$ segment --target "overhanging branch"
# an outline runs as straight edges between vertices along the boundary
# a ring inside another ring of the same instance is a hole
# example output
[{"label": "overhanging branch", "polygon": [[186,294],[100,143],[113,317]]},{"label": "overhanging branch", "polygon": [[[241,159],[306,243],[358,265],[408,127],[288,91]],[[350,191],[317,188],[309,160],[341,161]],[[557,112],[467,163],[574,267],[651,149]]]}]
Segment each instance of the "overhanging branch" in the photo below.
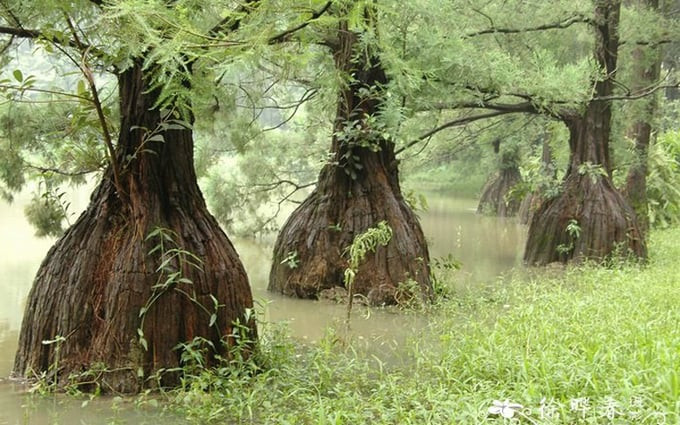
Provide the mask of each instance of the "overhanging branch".
[{"label": "overhanging branch", "polygon": [[333,3],[333,0],[329,0],[323,7],[317,11],[313,12],[312,16],[304,22],[296,26],[286,30],[274,36],[269,39],[269,44],[275,44],[287,41],[289,41],[292,35],[296,32],[306,27],[314,21],[320,17],[328,11]]},{"label": "overhanging branch", "polygon": [[595,97],[591,100],[596,101],[601,101],[624,100],[635,100],[643,98],[652,94],[659,90],[663,89],[676,88],[680,88],[680,83],[674,83],[676,84],[664,85],[656,85],[645,88],[636,92],[625,95],[616,95],[597,97]]},{"label": "overhanging branch", "polygon": [[419,143],[446,129],[459,126],[465,125],[475,121],[492,118],[511,113],[516,113],[527,112],[529,111],[517,110],[497,110],[491,112],[458,118],[447,122],[429,131],[408,143],[401,148],[395,151],[395,155],[397,155],[409,148]]},{"label": "overhanging branch", "polygon": [[487,34],[513,34],[540,31],[554,29],[565,29],[577,23],[583,23],[592,24],[593,22],[591,18],[581,15],[576,15],[557,22],[530,27],[520,28],[498,28],[494,26],[491,28],[466,34],[463,38],[470,38]]}]

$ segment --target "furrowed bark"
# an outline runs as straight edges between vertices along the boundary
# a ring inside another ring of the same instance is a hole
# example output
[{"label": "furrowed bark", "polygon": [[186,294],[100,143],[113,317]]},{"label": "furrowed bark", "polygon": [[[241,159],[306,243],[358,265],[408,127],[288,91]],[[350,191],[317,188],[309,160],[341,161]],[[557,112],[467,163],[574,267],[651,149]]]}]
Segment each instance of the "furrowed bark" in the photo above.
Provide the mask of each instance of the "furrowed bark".
[{"label": "furrowed bark", "polygon": [[[209,213],[197,184],[193,163],[193,140],[190,128],[165,128],[162,113],[154,106],[159,92],[150,89],[139,62],[118,76],[122,122],[117,149],[121,185],[127,196],[118,196],[110,167],[93,193],[88,207],[51,249],[39,269],[27,302],[14,367],[15,375],[28,377],[44,372],[61,386],[68,384],[72,374],[74,382],[93,381],[105,391],[134,393],[146,386],[179,384],[179,373],[162,372],[181,366],[179,344],[192,341],[196,337],[203,338],[215,347],[206,360],[207,364],[214,362],[216,354],[229,357],[228,346],[239,342],[234,335],[241,331],[251,340],[256,338],[255,322],[247,319],[252,299],[245,271],[230,241]],[[175,244],[166,241],[166,251],[175,248],[191,252],[202,260],[202,271],[177,258],[169,263],[170,271],[158,273],[157,269],[164,259],[160,251],[149,254],[159,239],[145,239],[150,232],[160,227],[172,230]],[[165,283],[169,272],[181,270],[181,277],[188,279],[163,288],[153,286]],[[142,321],[139,310],[148,305],[142,329],[148,348],[142,347],[138,334]],[[145,379],[156,372],[161,377],[154,383]],[[63,336],[63,342],[42,343]],[[159,296],[151,306],[146,303],[155,295]],[[235,322],[240,322],[245,328],[235,329]],[[95,369],[94,375],[81,375]]]}]

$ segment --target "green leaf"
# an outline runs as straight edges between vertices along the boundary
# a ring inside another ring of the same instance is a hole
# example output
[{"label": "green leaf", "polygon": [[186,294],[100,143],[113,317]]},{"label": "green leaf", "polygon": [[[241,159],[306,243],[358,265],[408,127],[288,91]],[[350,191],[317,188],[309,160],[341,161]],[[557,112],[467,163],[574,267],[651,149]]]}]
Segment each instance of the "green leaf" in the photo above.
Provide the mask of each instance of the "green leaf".
[{"label": "green leaf", "polygon": [[13,71],[13,75],[14,77],[19,83],[23,82],[23,74],[21,70],[17,69]]},{"label": "green leaf", "polygon": [[163,135],[161,134],[157,134],[150,136],[147,140],[147,142],[164,142],[165,140]]},{"label": "green leaf", "polygon": [[212,314],[210,318],[209,325],[209,327],[211,327],[215,324],[217,319],[217,315],[216,314]]},{"label": "green leaf", "polygon": [[77,92],[79,96],[86,96],[87,94],[87,93],[84,80],[79,80],[77,84]]}]

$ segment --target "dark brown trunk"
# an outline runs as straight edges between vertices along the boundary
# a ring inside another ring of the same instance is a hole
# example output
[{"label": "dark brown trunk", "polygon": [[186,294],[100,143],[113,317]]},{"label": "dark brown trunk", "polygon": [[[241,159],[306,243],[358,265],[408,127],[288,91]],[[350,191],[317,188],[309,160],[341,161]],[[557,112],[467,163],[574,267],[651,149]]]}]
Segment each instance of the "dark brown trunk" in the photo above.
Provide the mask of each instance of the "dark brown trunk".
[{"label": "dark brown trunk", "polygon": [[[649,220],[646,179],[647,175],[648,153],[652,131],[651,121],[657,108],[657,97],[653,95],[640,101],[640,109],[636,110],[637,116],[629,131],[630,135],[635,143],[634,151],[635,157],[628,173],[624,192],[635,212],[642,232],[646,235],[649,227]],[[634,80],[631,86],[632,90],[641,90],[652,85],[659,80],[661,59],[660,47],[651,47],[651,58],[647,57],[645,49],[638,47],[633,51]],[[656,11],[659,7],[659,0],[639,0],[640,4]]]},{"label": "dark brown trunk", "polygon": [[[181,366],[177,345],[202,336],[217,349],[206,361],[210,363],[215,354],[226,354],[221,339],[233,345],[234,322],[239,320],[248,327],[246,333],[255,338],[255,327],[251,319],[245,324],[246,310],[252,307],[252,298],[246,275],[232,244],[207,210],[194,173],[192,131],[188,129],[163,129],[161,112],[154,107],[158,93],[149,90],[141,66],[137,64],[118,76],[122,120],[117,152],[123,194],[116,193],[110,168],[93,194],[89,206],[76,222],[53,246],[40,267],[27,301],[14,368],[15,374],[28,377],[35,373],[45,372],[60,385],[67,384],[70,376],[95,368],[105,368],[93,375],[74,380],[96,380],[104,391],[136,392],[145,386],[157,384],[171,386],[178,383],[178,373],[163,373],[157,383],[145,381],[151,374]],[[159,242],[158,238],[144,239],[157,227],[173,230],[175,243],[166,241],[166,250],[181,247],[203,260],[202,271],[175,259],[163,273],[156,271],[163,259],[160,251],[148,253]],[[154,286],[165,282],[171,272],[180,271],[182,277],[189,279],[164,288]],[[150,307],[144,316],[143,333],[149,349],[142,347],[137,333],[142,323],[140,311],[146,305]],[[65,338],[61,343],[42,344],[59,336]],[[161,135],[165,140],[149,139],[151,134]],[[158,296],[153,305],[146,304],[154,295]]]},{"label": "dark brown trunk", "polygon": [[616,191],[611,180],[611,165],[609,155],[609,139],[611,131],[611,102],[602,98],[612,95],[618,48],[618,29],[620,1],[600,0],[596,4],[597,35],[595,57],[607,76],[595,84],[595,99],[590,102],[582,115],[573,114],[564,118],[570,132],[570,162],[560,195],[542,203],[531,221],[525,254],[525,262],[532,264],[545,264],[556,261],[563,262],[588,259],[601,261],[615,254],[628,255],[641,258],[646,257],[646,247],[633,210],[620,193]]},{"label": "dark brown trunk", "polygon": [[349,263],[343,253],[357,235],[385,219],[394,233],[387,247],[378,247],[376,254],[369,254],[360,267],[354,282],[354,293],[365,295],[372,304],[392,304],[416,294],[402,294],[415,288],[408,281],[416,281],[417,295],[427,299],[431,293],[429,274],[429,256],[424,236],[417,218],[402,197],[398,175],[398,164],[394,152],[394,145],[371,127],[371,120],[379,111],[382,88],[388,80],[376,56],[367,58],[365,52],[356,53],[357,35],[347,30],[346,26],[339,31],[339,43],[335,53],[336,68],[352,76],[350,83],[341,91],[331,151],[335,161],[322,169],[316,190],[293,213],[284,225],[275,243],[269,289],[300,298],[316,298],[322,290],[344,285],[342,276]]}]

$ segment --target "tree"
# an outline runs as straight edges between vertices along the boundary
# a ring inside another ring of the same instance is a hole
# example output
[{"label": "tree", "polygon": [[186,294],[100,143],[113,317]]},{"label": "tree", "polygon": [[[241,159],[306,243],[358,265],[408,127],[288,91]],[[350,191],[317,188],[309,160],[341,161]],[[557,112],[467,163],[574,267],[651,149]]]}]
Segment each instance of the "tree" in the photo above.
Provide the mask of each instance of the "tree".
[{"label": "tree", "polygon": [[535,211],[541,203],[543,199],[549,192],[553,190],[556,182],[556,171],[549,137],[545,137],[541,143],[541,154],[538,167],[534,170],[531,177],[533,181],[528,184],[530,187],[523,199],[522,199],[518,213],[520,222],[527,225],[531,220]]},{"label": "tree", "polygon": [[[394,144],[387,136],[380,118],[385,104],[385,92],[389,81],[376,46],[368,40],[375,36],[375,15],[373,6],[352,6],[340,12],[339,25],[330,44],[336,69],[345,75],[345,81],[338,94],[338,104],[331,147],[332,161],[321,170],[315,190],[291,215],[283,226],[275,244],[269,289],[302,298],[317,298],[321,290],[343,285],[344,270],[349,266],[343,251],[350,246],[354,237],[384,220],[392,228],[392,238],[387,246],[368,256],[359,268],[354,284],[354,292],[365,295],[371,304],[395,303],[401,291],[417,292],[408,296],[420,296],[426,299],[432,294],[429,273],[429,256],[424,236],[417,218],[402,196]],[[351,27],[349,14],[363,16],[361,28]]]},{"label": "tree", "polygon": [[519,168],[519,147],[513,143],[509,148],[505,146],[501,147],[501,139],[496,139],[493,144],[494,146],[494,152],[498,157],[498,170],[490,175],[483,189],[477,209],[477,214],[488,214],[503,217],[515,216],[518,212],[520,205],[520,200],[517,198],[510,198],[509,196],[513,187],[521,182],[522,179]]},{"label": "tree", "polygon": [[[232,244],[207,210],[196,180],[193,162],[192,116],[181,98],[169,95],[158,82],[160,77],[191,90],[186,73],[168,77],[168,68],[154,62],[154,45],[137,45],[144,38],[125,33],[131,18],[138,18],[134,10],[130,16],[94,0],[61,5],[48,3],[39,14],[16,3],[6,7],[5,24],[0,31],[13,37],[39,40],[78,64],[101,125],[101,135],[109,153],[109,162],[86,210],[49,251],[39,270],[27,301],[14,368],[17,375],[45,372],[56,382],[63,385],[75,374],[75,381],[97,382],[105,391],[138,392],[150,375],[158,374],[158,385],[176,385],[180,374],[167,371],[182,366],[179,344],[202,340],[213,348],[205,361],[213,362],[217,355],[230,356],[229,347],[238,344],[240,339],[255,340],[255,324],[248,312],[253,303],[246,275]],[[120,128],[115,146],[99,98],[93,69],[108,69],[117,77]],[[192,62],[180,57],[177,62],[191,72]],[[158,13],[173,13],[170,5]]]},{"label": "tree", "polygon": [[[468,27],[457,38],[453,33],[443,42],[431,42],[441,48],[443,43],[451,50],[471,49],[476,44],[480,49],[467,55],[466,61],[451,57],[429,58],[437,70],[423,74],[420,91],[431,97],[438,87],[448,87],[451,99],[438,105],[430,100],[431,109],[456,111],[457,115],[428,134],[478,119],[486,119],[512,113],[541,114],[563,122],[569,130],[570,160],[560,193],[542,203],[531,222],[525,255],[525,261],[532,264],[586,259],[603,260],[618,252],[644,258],[646,254],[645,242],[630,206],[613,185],[609,146],[611,134],[611,103],[615,100],[629,100],[649,93],[615,92],[619,39],[618,33],[620,1],[582,2],[539,5],[522,2],[489,2],[481,8],[472,9],[488,28],[469,20]],[[577,53],[586,45],[574,30],[577,24],[585,24],[595,29],[594,60],[583,60]],[[537,9],[530,16],[550,16],[548,23],[534,21],[518,27],[507,12],[510,7]],[[564,31],[572,31],[574,44],[556,43],[555,31],[560,31],[560,39],[564,39]],[[439,11],[445,21],[452,21],[444,9]],[[492,110],[474,115],[470,111],[480,109]],[[509,57],[506,45],[512,46],[513,58]],[[434,33],[433,25],[428,24],[426,31]],[[427,52],[427,45],[420,50]],[[454,14],[466,9],[460,8]]]},{"label": "tree", "polygon": [[[640,229],[643,234],[647,233],[650,224],[648,208],[647,192],[648,156],[650,141],[652,137],[652,121],[657,108],[658,100],[656,96],[650,95],[640,101],[642,106],[635,111],[637,115],[629,129],[629,133],[635,144],[634,147],[635,157],[627,175],[624,192],[636,214]],[[661,61],[661,46],[657,45],[647,46],[636,46],[633,52],[633,72],[634,76],[631,88],[636,91],[643,90],[654,85],[660,79]],[[639,5],[655,11],[659,10],[659,0],[640,0]]]},{"label": "tree", "polygon": [[595,81],[593,97],[585,106],[584,111],[560,111],[560,117],[569,129],[570,160],[560,195],[543,202],[531,220],[524,259],[529,264],[545,264],[550,262],[589,259],[602,260],[618,252],[643,258],[647,255],[644,237],[637,223],[634,211],[614,186],[611,179],[611,165],[609,148],[612,111],[611,104],[617,65],[619,42],[618,28],[621,3],[616,0],[596,0],[595,5],[594,24],[596,34],[594,55],[603,75]]}]

